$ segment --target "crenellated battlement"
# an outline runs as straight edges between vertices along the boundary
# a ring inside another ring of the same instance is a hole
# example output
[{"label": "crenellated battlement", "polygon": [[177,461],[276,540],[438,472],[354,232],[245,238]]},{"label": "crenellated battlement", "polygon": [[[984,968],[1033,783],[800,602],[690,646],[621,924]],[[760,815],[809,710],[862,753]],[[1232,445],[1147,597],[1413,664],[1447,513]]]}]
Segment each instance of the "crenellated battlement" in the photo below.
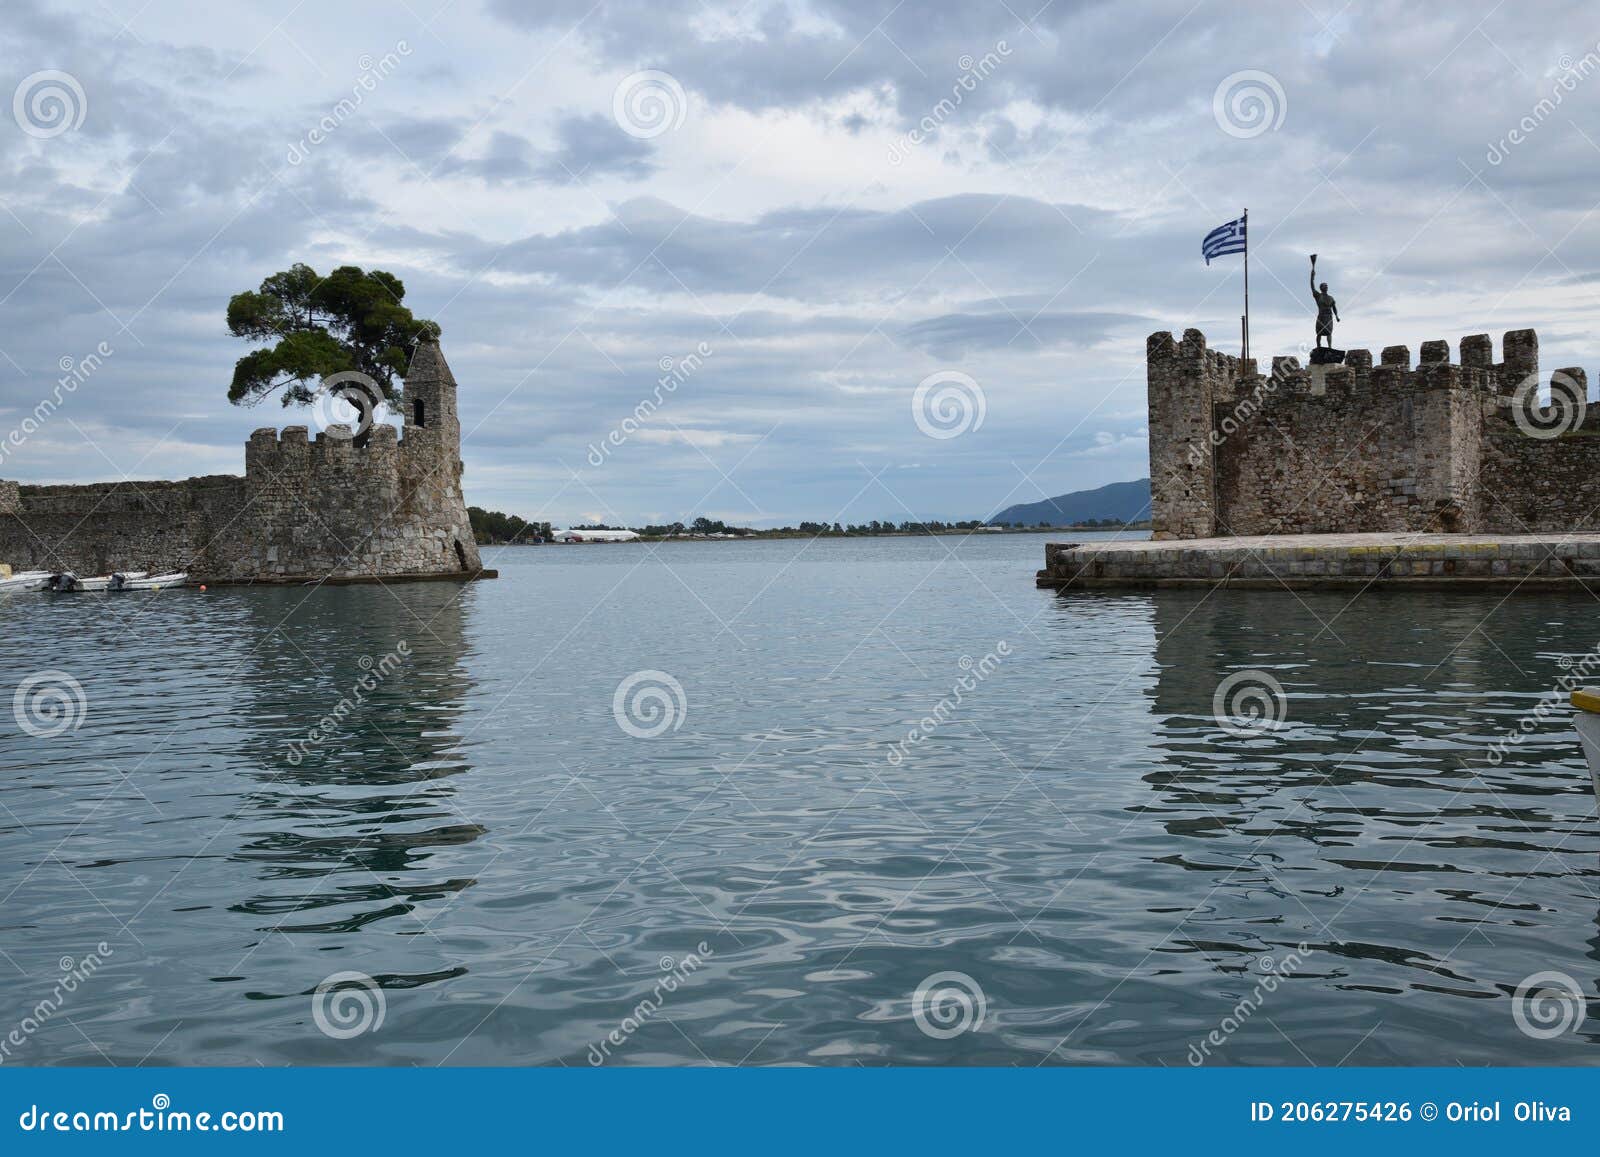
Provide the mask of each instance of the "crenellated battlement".
[{"label": "crenellated battlement", "polygon": [[[1348,350],[1341,365],[1302,365],[1299,356],[1274,357],[1265,376],[1254,362],[1209,349],[1202,333],[1190,328],[1180,340],[1165,332],[1150,335],[1147,344],[1153,532],[1159,538],[1296,533],[1388,531],[1545,530],[1575,520],[1595,527],[1600,499],[1600,412],[1567,415],[1529,407],[1527,383],[1539,376],[1538,336],[1531,328],[1505,332],[1499,362],[1487,333],[1460,338],[1455,361],[1448,341],[1432,339],[1420,343],[1415,364],[1408,345],[1386,346],[1375,361],[1370,350]],[[1571,395],[1587,396],[1587,376],[1580,367],[1555,371]]]},{"label": "crenellated battlement", "polygon": [[281,428],[263,427],[253,431],[247,442],[247,447],[263,447],[283,445],[301,445],[343,443],[358,451],[377,446],[394,446],[398,444],[399,435],[395,427],[386,423],[374,423],[364,443],[358,440],[352,427],[345,424],[335,424],[313,436],[307,426],[294,425]]},{"label": "crenellated battlement", "polygon": [[[1347,350],[1342,365],[1302,365],[1299,355],[1273,357],[1269,377],[1277,384],[1272,393],[1279,396],[1326,396],[1332,401],[1373,391],[1419,391],[1437,389],[1463,389],[1509,397],[1528,376],[1538,373],[1538,341],[1534,330],[1517,330],[1503,335],[1504,361],[1493,362],[1493,344],[1488,334],[1473,335],[1459,339],[1460,360],[1451,361],[1449,342],[1433,339],[1420,344],[1418,361],[1412,362],[1410,346],[1394,345],[1383,348],[1375,363],[1370,349]],[[1245,366],[1232,386],[1232,393],[1237,394],[1254,389],[1253,367]],[[1582,376],[1582,369],[1556,371]]]},{"label": "crenellated battlement", "polygon": [[397,430],[391,425],[380,423],[372,426],[365,440],[357,439],[351,426],[336,424],[312,436],[308,427],[296,425],[278,429],[267,427],[254,430],[246,444],[246,477],[256,482],[268,482],[285,475],[297,476],[326,469],[346,473],[353,471],[375,480],[392,478],[398,470],[399,439]]}]

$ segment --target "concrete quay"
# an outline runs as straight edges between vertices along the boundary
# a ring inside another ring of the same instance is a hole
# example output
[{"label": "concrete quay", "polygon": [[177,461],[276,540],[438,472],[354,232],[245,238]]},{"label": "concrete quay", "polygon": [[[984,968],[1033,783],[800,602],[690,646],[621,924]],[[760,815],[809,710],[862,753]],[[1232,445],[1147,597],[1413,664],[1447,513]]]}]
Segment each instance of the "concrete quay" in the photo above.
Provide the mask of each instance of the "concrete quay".
[{"label": "concrete quay", "polygon": [[1045,568],[1037,573],[1037,586],[1062,590],[1122,588],[1223,587],[1270,589],[1347,589],[1514,590],[1586,589],[1600,595],[1600,531],[1565,534],[1488,535],[1385,533],[1304,534],[1047,544]]}]

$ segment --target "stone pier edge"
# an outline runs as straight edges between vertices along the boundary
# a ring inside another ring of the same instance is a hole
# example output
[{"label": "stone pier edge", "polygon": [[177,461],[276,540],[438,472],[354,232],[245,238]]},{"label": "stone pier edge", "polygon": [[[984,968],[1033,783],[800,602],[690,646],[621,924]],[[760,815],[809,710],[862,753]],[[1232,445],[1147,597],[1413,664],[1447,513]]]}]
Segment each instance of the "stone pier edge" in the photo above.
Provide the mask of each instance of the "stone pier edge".
[{"label": "stone pier edge", "polygon": [[1600,533],[1579,535],[1478,536],[1383,534],[1320,535],[1090,543],[1053,543],[1046,546],[1046,567],[1037,573],[1037,586],[1059,590],[1158,587],[1286,589],[1352,589],[1381,588],[1478,590],[1504,588],[1532,590],[1585,589],[1600,593]]}]

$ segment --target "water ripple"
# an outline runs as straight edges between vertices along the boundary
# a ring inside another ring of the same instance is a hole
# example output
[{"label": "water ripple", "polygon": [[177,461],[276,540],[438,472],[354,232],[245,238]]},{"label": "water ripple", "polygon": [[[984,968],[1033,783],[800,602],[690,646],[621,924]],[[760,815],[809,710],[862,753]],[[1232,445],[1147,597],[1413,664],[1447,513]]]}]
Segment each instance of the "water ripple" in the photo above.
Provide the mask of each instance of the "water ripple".
[{"label": "water ripple", "polygon": [[[1055,597],[1030,586],[1042,539],[1009,538],[782,542],[499,551],[500,581],[478,585],[164,592],[147,599],[17,597],[0,604],[6,670],[68,670],[86,692],[82,726],[52,739],[0,733],[4,1008],[21,1025],[70,964],[99,963],[12,1055],[31,1064],[1182,1064],[1595,1063],[1600,1026],[1591,1018],[1549,1041],[1522,1036],[1511,1013],[1523,978],[1556,969],[1594,993],[1600,973],[1600,827],[1558,683],[1599,640],[1590,598],[1153,592]],[[641,740],[616,725],[612,692],[634,671],[665,671],[685,692],[677,728]],[[1267,672],[1283,689],[1282,719],[1255,733],[1220,727],[1212,696],[1236,672]],[[344,973],[364,977],[385,1011],[378,1028],[340,1039],[317,1027],[317,986]],[[945,1037],[918,1026],[938,976],[969,981],[966,1030]]]}]

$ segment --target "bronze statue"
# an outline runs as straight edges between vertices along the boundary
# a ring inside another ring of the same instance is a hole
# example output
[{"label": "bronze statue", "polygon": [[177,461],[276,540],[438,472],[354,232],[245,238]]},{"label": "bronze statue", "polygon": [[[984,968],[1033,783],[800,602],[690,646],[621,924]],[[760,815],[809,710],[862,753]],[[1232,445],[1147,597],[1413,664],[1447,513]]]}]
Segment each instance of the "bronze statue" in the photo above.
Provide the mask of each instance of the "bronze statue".
[{"label": "bronze statue", "polygon": [[1317,347],[1321,348],[1326,337],[1328,348],[1332,347],[1332,335],[1334,320],[1340,320],[1334,298],[1328,291],[1328,284],[1324,281],[1319,287],[1316,282],[1315,265],[1318,254],[1311,254],[1310,284],[1312,295],[1318,309],[1315,330]]}]

